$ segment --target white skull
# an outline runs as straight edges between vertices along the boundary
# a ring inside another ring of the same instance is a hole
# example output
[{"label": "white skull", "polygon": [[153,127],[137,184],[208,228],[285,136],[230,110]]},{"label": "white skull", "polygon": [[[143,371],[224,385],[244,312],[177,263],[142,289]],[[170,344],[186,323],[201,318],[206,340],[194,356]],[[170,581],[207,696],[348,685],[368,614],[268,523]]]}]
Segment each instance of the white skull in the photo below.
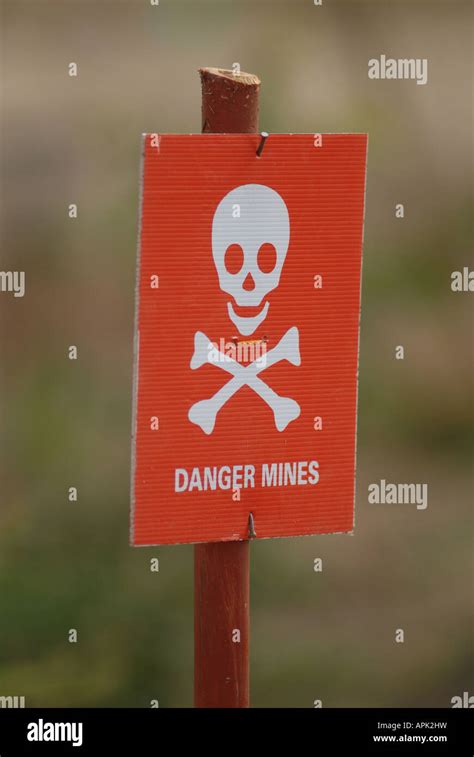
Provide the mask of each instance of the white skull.
[{"label": "white skull", "polygon": [[[221,200],[214,214],[212,229],[212,251],[221,289],[233,297],[238,306],[251,307],[258,306],[266,295],[278,286],[282,267],[287,253],[290,231],[288,210],[285,203],[279,194],[267,186],[256,184],[246,184],[233,189]],[[231,273],[226,266],[226,251],[233,245],[239,245],[243,253],[243,265],[238,272]],[[263,244],[271,244],[275,249],[275,264],[272,270],[265,272],[259,267],[258,256],[259,251]]]}]

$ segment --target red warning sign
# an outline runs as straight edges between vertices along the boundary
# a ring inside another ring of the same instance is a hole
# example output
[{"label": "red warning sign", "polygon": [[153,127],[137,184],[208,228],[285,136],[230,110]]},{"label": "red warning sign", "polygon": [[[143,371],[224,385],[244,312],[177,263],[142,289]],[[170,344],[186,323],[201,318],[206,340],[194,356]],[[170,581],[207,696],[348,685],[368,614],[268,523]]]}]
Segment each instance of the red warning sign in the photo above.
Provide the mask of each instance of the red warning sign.
[{"label": "red warning sign", "polygon": [[132,544],[139,545],[247,539],[251,512],[257,538],[352,531],[354,510],[356,417],[361,265],[367,141],[366,134],[270,135],[259,158],[256,154],[260,135],[145,135],[136,317],[132,487]]}]

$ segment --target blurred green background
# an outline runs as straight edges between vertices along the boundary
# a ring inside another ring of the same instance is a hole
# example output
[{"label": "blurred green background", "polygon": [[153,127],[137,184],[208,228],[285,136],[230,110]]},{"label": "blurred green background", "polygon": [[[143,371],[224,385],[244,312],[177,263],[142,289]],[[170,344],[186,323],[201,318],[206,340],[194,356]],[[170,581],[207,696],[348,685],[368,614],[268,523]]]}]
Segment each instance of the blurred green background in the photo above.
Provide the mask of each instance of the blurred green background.
[{"label": "blurred green background", "polygon": [[[342,2],[327,0],[318,8],[309,0],[235,2],[162,0],[157,8],[146,0],[2,1],[2,269],[26,271],[26,297],[1,296],[2,460],[0,527],[0,695],[25,696],[27,706],[149,706],[151,698],[171,707],[192,705],[193,583],[192,546],[134,549],[128,546],[131,378],[139,164],[142,132],[200,132],[199,66],[231,67],[234,62],[261,77],[261,128],[273,132],[367,131],[370,135],[362,300],[356,534],[268,541],[252,544],[251,694],[253,706],[336,706],[451,706],[451,698],[472,689],[472,295],[450,291],[450,272],[471,265],[472,113],[470,2]],[[369,81],[367,60],[380,55],[429,58],[428,85],[419,87],[414,81]],[[408,505],[368,505],[367,485],[380,480],[428,483],[430,504],[425,512]],[[78,220],[68,219],[68,203],[78,203]],[[77,344],[80,359],[68,361],[67,349]],[[68,502],[68,487],[78,487],[78,503]],[[150,558],[160,557],[160,573],[150,573]],[[405,219],[395,218],[395,203],[405,204]],[[396,345],[405,347],[405,361],[394,360]],[[67,76],[70,61],[78,63],[78,78]],[[68,629],[78,629],[78,644],[68,643]],[[397,628],[405,629],[405,644],[394,643]],[[323,558],[323,573],[312,571],[315,557]]]}]

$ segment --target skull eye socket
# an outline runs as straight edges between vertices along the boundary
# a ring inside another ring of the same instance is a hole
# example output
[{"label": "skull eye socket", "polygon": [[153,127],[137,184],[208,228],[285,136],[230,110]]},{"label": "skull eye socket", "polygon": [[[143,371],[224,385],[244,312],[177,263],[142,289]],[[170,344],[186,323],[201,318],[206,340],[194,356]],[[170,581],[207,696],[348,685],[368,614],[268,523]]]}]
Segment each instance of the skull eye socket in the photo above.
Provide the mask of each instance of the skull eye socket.
[{"label": "skull eye socket", "polygon": [[225,267],[228,273],[234,275],[238,273],[241,269],[243,265],[244,259],[244,254],[241,246],[236,243],[232,243],[227,249],[225,253],[224,261]]},{"label": "skull eye socket", "polygon": [[260,270],[264,273],[271,273],[274,269],[276,265],[277,260],[277,256],[275,248],[273,244],[269,243],[265,243],[260,246],[258,251],[257,260],[258,266]]}]

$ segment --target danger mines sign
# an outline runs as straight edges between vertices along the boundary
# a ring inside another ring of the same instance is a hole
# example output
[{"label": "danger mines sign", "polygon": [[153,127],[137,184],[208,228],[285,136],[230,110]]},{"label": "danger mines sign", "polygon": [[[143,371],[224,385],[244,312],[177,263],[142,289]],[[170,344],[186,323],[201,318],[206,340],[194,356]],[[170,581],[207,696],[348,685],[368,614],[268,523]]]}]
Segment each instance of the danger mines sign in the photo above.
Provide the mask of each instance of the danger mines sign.
[{"label": "danger mines sign", "polygon": [[251,134],[206,134],[194,135],[145,135],[142,174],[139,250],[137,266],[133,410],[131,542],[139,545],[248,539],[249,512],[253,517],[257,538],[352,531],[354,519],[357,389],[361,268],[367,137],[363,134],[312,134],[270,135],[260,156],[255,155],[261,137]]}]

